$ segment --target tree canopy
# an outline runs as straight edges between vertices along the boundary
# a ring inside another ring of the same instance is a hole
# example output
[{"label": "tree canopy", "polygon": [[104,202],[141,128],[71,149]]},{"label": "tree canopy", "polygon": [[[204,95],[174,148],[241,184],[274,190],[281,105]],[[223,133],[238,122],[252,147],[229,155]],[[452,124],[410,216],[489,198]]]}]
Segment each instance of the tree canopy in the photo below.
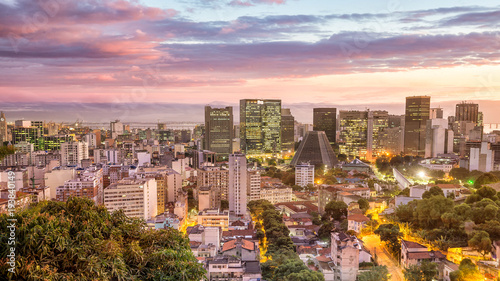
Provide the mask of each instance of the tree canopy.
[{"label": "tree canopy", "polygon": [[346,217],[347,215],[347,208],[348,208],[347,204],[342,201],[330,201],[325,207],[325,215],[334,219],[335,220],[341,220],[341,219]]},{"label": "tree canopy", "polygon": [[[71,198],[66,202],[46,201],[16,213],[14,217],[0,216],[0,228],[6,229],[10,218],[17,219],[16,244],[16,280],[200,280],[205,274],[203,267],[192,254],[187,238],[180,232],[171,228],[164,230],[153,230],[145,228],[145,223],[138,219],[129,218],[121,211],[109,213],[104,206],[96,206],[92,200],[84,198]],[[0,253],[5,256],[10,247],[7,243],[8,233],[3,231],[0,234]],[[7,264],[0,261],[0,271],[7,272]]]},{"label": "tree canopy", "polygon": [[388,277],[389,272],[386,266],[374,266],[376,267],[372,267],[369,271],[365,271],[359,274],[358,279],[358,281],[388,281],[389,279],[389,275]]},{"label": "tree canopy", "polygon": [[425,260],[420,263],[421,264],[411,265],[407,268],[403,270],[403,273],[406,280],[411,281],[430,281],[434,280],[438,273],[438,267],[436,263],[427,261],[428,260]]}]

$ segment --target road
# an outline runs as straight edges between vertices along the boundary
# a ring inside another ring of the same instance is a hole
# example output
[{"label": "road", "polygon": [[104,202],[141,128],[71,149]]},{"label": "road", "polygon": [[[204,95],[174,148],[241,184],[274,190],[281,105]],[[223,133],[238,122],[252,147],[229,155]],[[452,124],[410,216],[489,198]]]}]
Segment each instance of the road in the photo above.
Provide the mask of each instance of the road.
[{"label": "road", "polygon": [[374,256],[376,252],[378,263],[380,265],[386,265],[389,271],[392,276],[390,280],[399,281],[404,281],[404,277],[401,269],[398,265],[398,262],[391,256],[389,256],[387,252],[383,250],[379,236],[373,234],[363,237],[362,241],[365,243],[365,247],[369,249],[372,255]]}]

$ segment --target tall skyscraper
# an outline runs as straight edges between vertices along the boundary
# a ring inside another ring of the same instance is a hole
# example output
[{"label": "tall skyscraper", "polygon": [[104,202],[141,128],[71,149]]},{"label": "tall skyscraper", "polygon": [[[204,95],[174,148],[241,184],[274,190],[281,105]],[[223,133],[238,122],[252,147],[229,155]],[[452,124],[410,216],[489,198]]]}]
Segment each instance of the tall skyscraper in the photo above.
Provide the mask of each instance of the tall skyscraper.
[{"label": "tall skyscraper", "polygon": [[464,101],[464,102],[461,103],[456,105],[455,117],[455,121],[470,121],[476,123],[478,122],[478,117],[479,113],[478,111],[479,105],[477,104],[472,103],[468,103]]},{"label": "tall skyscraper", "polygon": [[340,111],[340,137],[343,142],[339,147],[340,152],[352,158],[358,157],[370,160],[384,152],[384,149],[381,143],[382,131],[389,126],[389,116],[387,111],[368,111]]},{"label": "tall skyscraper", "polygon": [[8,138],[7,123],[6,118],[4,112],[1,112],[0,117],[0,143],[1,141],[0,146],[3,145],[3,142],[6,142]]},{"label": "tall skyscraper", "polygon": [[331,145],[336,142],[337,120],[337,108],[313,108],[313,131],[324,131]]},{"label": "tall skyscraper", "polygon": [[240,101],[240,135],[242,152],[248,155],[276,153],[281,153],[281,100],[268,100],[244,99]]},{"label": "tall skyscraper", "polygon": [[405,124],[405,129],[404,144],[405,154],[420,156],[425,156],[426,128],[426,123],[430,115],[430,96],[413,96],[411,97],[406,97]]},{"label": "tall skyscraper", "polygon": [[231,154],[229,157],[229,181],[228,192],[229,210],[233,212],[237,215],[245,215],[247,207],[247,169],[246,156],[243,154]]},{"label": "tall skyscraper", "polygon": [[281,148],[284,153],[290,153],[294,151],[294,145],[295,147],[294,138],[294,133],[295,121],[294,116],[291,115],[291,111],[287,108],[283,108],[281,112]]},{"label": "tall skyscraper", "polygon": [[233,107],[217,108],[213,108],[209,106],[205,106],[205,149],[214,152],[222,156],[227,156],[232,153],[232,141],[234,137],[233,112]]}]

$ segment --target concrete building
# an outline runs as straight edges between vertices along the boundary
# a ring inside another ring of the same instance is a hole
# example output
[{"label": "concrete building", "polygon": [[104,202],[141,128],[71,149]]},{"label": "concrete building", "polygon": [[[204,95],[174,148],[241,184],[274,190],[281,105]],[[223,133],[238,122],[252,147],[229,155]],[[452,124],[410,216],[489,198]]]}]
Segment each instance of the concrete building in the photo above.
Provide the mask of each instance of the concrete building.
[{"label": "concrete building", "polygon": [[403,268],[407,268],[411,265],[416,265],[420,263],[425,260],[438,263],[442,261],[446,260],[446,256],[438,251],[430,251],[424,246],[418,243],[404,240],[401,240],[401,265]]},{"label": "concrete building", "polygon": [[337,108],[313,108],[313,131],[324,131],[330,144],[334,144],[336,142],[337,128]]},{"label": "concrete building", "polygon": [[122,209],[127,216],[137,218],[142,218],[147,221],[147,220],[157,216],[157,186],[155,178],[143,179],[126,178],[128,179],[123,179],[111,185],[104,189],[104,206],[111,212]]},{"label": "concrete building", "polygon": [[388,127],[389,115],[387,111],[373,111],[367,110],[365,111],[340,111],[340,138],[342,142],[339,146],[340,152],[352,158],[360,157],[361,158],[370,160],[374,157],[376,157],[385,152],[380,142],[384,129]]},{"label": "concrete building", "polygon": [[222,156],[227,156],[232,153],[232,141],[234,137],[233,111],[233,107],[217,108],[213,108],[209,106],[205,106],[205,135],[204,139],[205,143],[204,148],[207,150],[212,151]]},{"label": "concrete building", "polygon": [[360,252],[358,247],[360,242],[353,236],[346,235],[345,233],[332,232],[331,237],[331,257],[334,265],[335,275],[335,280],[350,281],[355,281],[358,273],[359,267],[359,252]]},{"label": "concrete building", "polygon": [[4,112],[1,112],[0,115],[0,145],[3,145],[3,141],[4,142],[8,141],[8,134],[6,117]]},{"label": "concrete building", "polygon": [[197,170],[197,186],[211,186],[216,189],[220,193],[216,196],[222,200],[227,200],[228,188],[228,183],[229,171],[220,167],[216,166],[205,166]]},{"label": "concrete building", "polygon": [[121,120],[116,120],[110,123],[111,137],[112,139],[116,139],[118,136],[123,134],[124,132],[124,127],[122,122],[119,121]]},{"label": "concrete building", "polygon": [[265,186],[261,188],[261,192],[260,199],[264,200],[268,200],[271,204],[275,204],[283,202],[291,202],[292,200],[292,188],[284,185],[276,185],[272,186]]},{"label": "concrete building", "polygon": [[226,256],[222,257],[218,256],[218,257],[207,259],[206,268],[207,271],[206,280],[211,281],[229,280],[240,281],[250,281],[261,280],[262,276],[259,261],[242,261],[236,257],[232,257]]},{"label": "concrete building", "polygon": [[49,198],[46,200],[57,200],[57,189],[59,186],[63,186],[66,181],[71,180],[76,176],[76,172],[74,168],[64,167],[60,167],[50,170],[45,175],[45,184],[49,189]]},{"label": "concrete building", "polygon": [[92,167],[84,171],[78,171],[76,177],[70,180],[65,181],[63,186],[57,187],[56,192],[56,199],[59,201],[65,202],[71,197],[84,197],[88,198],[92,200],[97,204],[103,204],[103,172],[102,168]]},{"label": "concrete building", "polygon": [[364,215],[362,214],[352,214],[354,215],[350,215],[347,217],[348,223],[348,230],[352,230],[356,232],[356,233],[360,233],[363,228],[364,228],[366,224],[370,219]]},{"label": "concrete building", "polygon": [[240,101],[240,129],[241,151],[247,155],[257,155],[281,153],[281,100],[270,100],[244,99]]},{"label": "concrete building", "polygon": [[480,148],[471,148],[470,151],[469,167],[469,171],[477,170],[483,172],[489,172],[494,170],[494,165],[495,151],[490,149],[490,144],[486,142],[482,142]]},{"label": "concrete building", "polygon": [[229,157],[229,176],[228,191],[229,211],[233,212],[237,215],[245,215],[247,212],[247,163],[246,156],[242,154],[231,154]]},{"label": "concrete building", "polygon": [[259,259],[259,254],[257,242],[254,242],[249,240],[243,239],[241,237],[239,238],[227,241],[224,244],[221,251],[223,256],[234,256],[244,261],[254,261]]},{"label": "concrete building", "polygon": [[218,197],[219,191],[215,189],[217,188],[215,187],[210,185],[208,186],[202,186],[198,188],[198,210],[202,211],[206,209],[211,209],[220,208],[220,197]]},{"label": "concrete building", "polygon": [[333,168],[338,162],[337,158],[327,138],[325,133],[321,131],[310,131],[306,133],[306,134],[291,162],[290,165],[295,166],[301,163],[308,163],[311,165],[325,165],[328,167]]},{"label": "concrete building", "polygon": [[247,202],[260,199],[261,181],[261,172],[257,170],[248,170],[247,175],[248,176],[247,183]]},{"label": "concrete building", "polygon": [[218,209],[205,209],[207,210],[200,211],[198,215],[198,224],[199,224],[205,227],[219,227],[224,231],[228,231],[229,221],[229,211],[221,211]]},{"label": "concrete building", "polygon": [[427,119],[426,129],[425,158],[436,157],[440,154],[444,154],[453,153],[453,143],[454,135],[453,130],[448,129],[448,121],[445,119]]},{"label": "concrete building", "polygon": [[425,156],[426,130],[427,120],[429,120],[430,112],[430,96],[413,96],[411,97],[406,97],[405,118],[405,129],[404,142],[405,154],[419,156]]},{"label": "concrete building", "polygon": [[479,115],[479,105],[474,103],[468,103],[464,101],[463,102],[456,105],[455,114],[455,121],[466,121],[473,122],[476,124],[478,123]]},{"label": "concrete building", "polygon": [[283,108],[281,111],[281,148],[284,155],[290,155],[295,150],[294,133],[295,123],[295,119],[291,112],[289,108]]},{"label": "concrete building", "polygon": [[80,166],[83,159],[88,159],[89,157],[88,148],[87,143],[83,142],[66,142],[61,144],[61,166]]},{"label": "concrete building", "polygon": [[302,163],[295,166],[295,185],[299,186],[304,187],[310,184],[314,186],[314,165],[311,165],[307,163]]}]

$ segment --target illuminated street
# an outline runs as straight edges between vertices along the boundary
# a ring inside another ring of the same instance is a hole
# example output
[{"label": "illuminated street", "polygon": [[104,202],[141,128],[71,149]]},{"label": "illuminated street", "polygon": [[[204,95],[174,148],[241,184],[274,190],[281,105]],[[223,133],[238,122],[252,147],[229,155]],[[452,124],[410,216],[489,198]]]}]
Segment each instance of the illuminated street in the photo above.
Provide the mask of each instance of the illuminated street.
[{"label": "illuminated street", "polygon": [[390,280],[400,281],[404,280],[403,274],[401,269],[399,266],[397,261],[386,253],[382,248],[381,242],[378,235],[370,235],[363,237],[363,241],[374,257],[376,256],[379,265],[384,265],[388,267],[389,272],[392,276]]}]

